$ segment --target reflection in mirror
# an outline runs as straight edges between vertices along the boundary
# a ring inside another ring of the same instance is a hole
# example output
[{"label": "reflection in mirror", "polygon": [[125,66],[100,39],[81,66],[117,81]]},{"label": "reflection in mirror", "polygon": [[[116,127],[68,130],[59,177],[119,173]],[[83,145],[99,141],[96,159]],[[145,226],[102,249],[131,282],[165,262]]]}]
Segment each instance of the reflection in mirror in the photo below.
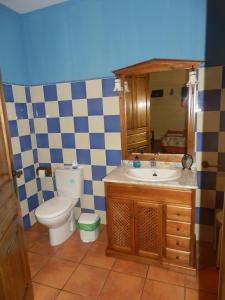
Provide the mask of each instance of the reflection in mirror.
[{"label": "reflection in mirror", "polygon": [[187,143],[188,109],[188,90],[187,85],[189,73],[188,69],[179,69],[170,71],[156,72],[140,75],[125,76],[123,80],[128,82],[129,92],[125,92],[125,99],[127,131],[127,153],[155,153],[157,152],[171,154],[179,154],[186,153]]},{"label": "reflection in mirror", "polygon": [[[162,153],[181,154],[186,153],[187,143],[188,107],[188,89],[186,86],[188,79],[189,72],[186,70],[174,70],[172,71],[153,73],[150,74],[150,120],[151,152],[157,153],[158,152]],[[154,91],[161,91],[161,93],[154,93]]]}]

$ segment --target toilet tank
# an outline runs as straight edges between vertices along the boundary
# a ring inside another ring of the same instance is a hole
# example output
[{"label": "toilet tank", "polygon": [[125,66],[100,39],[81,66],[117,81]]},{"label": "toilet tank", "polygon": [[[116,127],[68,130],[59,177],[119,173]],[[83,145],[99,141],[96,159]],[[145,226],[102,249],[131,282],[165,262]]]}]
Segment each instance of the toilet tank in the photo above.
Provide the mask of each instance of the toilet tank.
[{"label": "toilet tank", "polygon": [[70,197],[73,198],[80,198],[83,193],[84,180],[83,177],[83,169],[81,168],[74,169],[70,168],[60,168],[55,170],[56,185],[58,196]]}]

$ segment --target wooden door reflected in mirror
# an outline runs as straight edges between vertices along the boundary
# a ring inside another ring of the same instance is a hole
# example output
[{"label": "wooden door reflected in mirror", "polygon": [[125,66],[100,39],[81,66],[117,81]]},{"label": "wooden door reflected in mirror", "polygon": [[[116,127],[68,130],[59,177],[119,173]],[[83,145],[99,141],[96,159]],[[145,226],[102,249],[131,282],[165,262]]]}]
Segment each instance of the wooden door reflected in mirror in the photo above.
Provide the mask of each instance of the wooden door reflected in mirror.
[{"label": "wooden door reflected in mirror", "polygon": [[180,60],[172,60],[154,59],[149,61],[114,71],[117,77],[121,80],[122,84],[127,83],[128,89],[119,92],[120,100],[121,128],[121,135],[123,159],[131,159],[137,154],[143,159],[151,158],[153,153],[160,153],[161,160],[174,161],[178,161],[185,152],[193,155],[194,149],[194,96],[190,94],[187,85],[191,68],[199,68],[200,61]]}]

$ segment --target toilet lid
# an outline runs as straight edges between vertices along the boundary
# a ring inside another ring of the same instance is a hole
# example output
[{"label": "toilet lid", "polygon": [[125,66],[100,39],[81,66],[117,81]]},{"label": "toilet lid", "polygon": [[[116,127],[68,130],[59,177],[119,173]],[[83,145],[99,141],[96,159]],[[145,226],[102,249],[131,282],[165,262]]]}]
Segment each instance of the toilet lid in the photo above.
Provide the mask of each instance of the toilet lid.
[{"label": "toilet lid", "polygon": [[35,213],[37,217],[46,218],[55,217],[61,214],[62,214],[70,208],[72,204],[72,199],[67,197],[55,197],[43,203],[36,209]]}]

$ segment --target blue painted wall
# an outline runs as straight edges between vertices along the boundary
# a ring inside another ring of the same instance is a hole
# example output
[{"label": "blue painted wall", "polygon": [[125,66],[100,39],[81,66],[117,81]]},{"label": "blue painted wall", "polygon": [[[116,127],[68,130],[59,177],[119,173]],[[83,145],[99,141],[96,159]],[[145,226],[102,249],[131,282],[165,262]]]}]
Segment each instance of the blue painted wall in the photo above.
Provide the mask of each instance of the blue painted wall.
[{"label": "blue painted wall", "polygon": [[26,63],[25,58],[23,38],[22,31],[22,25],[21,18],[22,16],[0,4],[0,35],[1,39],[0,48],[0,67],[2,74],[3,80],[4,82],[21,84],[25,83],[27,78],[26,69]]},{"label": "blue painted wall", "polygon": [[35,84],[103,77],[111,75],[111,70],[154,57],[204,59],[205,46],[206,0],[159,0],[71,0],[62,4],[26,14],[22,17],[28,73],[28,84]]},{"label": "blue painted wall", "polygon": [[207,11],[207,16],[206,39],[206,44],[205,55],[206,65],[208,66],[221,65],[225,65],[225,8],[225,0],[208,0]]}]

